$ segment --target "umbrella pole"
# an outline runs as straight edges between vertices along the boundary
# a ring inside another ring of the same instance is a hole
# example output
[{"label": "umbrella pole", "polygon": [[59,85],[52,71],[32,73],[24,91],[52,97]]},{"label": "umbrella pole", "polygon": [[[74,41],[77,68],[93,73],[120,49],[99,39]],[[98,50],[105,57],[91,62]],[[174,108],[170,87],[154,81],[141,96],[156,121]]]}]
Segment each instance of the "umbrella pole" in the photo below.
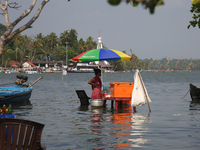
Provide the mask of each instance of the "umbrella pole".
[{"label": "umbrella pole", "polygon": [[[142,84],[143,89],[145,94],[145,98],[146,97],[149,110],[149,113],[151,113],[151,110],[149,102],[146,91],[144,87],[144,85],[139,71],[138,73],[139,77]],[[131,49],[130,49],[132,56],[133,59],[136,67],[137,70],[138,68],[135,60]]]},{"label": "umbrella pole", "polygon": [[102,85],[102,89],[101,90],[103,94],[103,75],[102,66],[100,62],[101,70],[101,77]]}]

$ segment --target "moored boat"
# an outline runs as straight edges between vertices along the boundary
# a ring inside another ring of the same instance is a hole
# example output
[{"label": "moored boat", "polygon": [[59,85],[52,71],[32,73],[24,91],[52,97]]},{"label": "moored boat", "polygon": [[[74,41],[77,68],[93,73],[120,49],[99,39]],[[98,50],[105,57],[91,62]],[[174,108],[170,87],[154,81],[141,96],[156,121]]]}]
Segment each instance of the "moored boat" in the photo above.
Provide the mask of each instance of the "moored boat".
[{"label": "moored boat", "polygon": [[74,62],[70,62],[69,67],[68,65],[67,72],[70,73],[94,73],[94,69],[93,71],[94,68],[99,68],[99,65],[98,65],[93,62],[88,63],[90,62],[88,62],[84,63],[86,62],[80,63]]},{"label": "moored boat", "polygon": [[33,87],[33,86],[28,87],[28,86],[17,85],[17,86],[4,87],[0,87],[0,105],[7,104],[18,104],[25,101],[29,100],[29,98],[30,98]]},{"label": "moored boat", "polygon": [[41,79],[42,79],[42,76],[36,80],[36,81],[31,84],[25,85],[27,84],[23,84],[28,80],[28,77],[20,74],[16,75],[17,79],[15,82],[16,85],[14,86],[10,86],[8,87],[4,86],[0,87],[0,106],[2,106],[4,104],[8,105],[9,104],[15,104],[19,105],[24,102],[28,100],[29,100],[30,97],[33,89],[33,85]]},{"label": "moored boat", "polygon": [[112,73],[114,72],[113,68],[115,68],[108,63],[109,62],[103,61],[102,61],[100,65],[98,60],[97,62],[80,62],[82,63],[78,62],[79,63],[75,62],[70,62],[69,67],[68,65],[67,72],[70,73],[94,73],[94,68],[97,69],[97,68],[101,68],[102,70],[102,72],[107,73]]},{"label": "moored boat", "polygon": [[193,102],[197,101],[200,102],[200,87],[197,87],[190,83],[189,85],[190,87],[190,95]]}]

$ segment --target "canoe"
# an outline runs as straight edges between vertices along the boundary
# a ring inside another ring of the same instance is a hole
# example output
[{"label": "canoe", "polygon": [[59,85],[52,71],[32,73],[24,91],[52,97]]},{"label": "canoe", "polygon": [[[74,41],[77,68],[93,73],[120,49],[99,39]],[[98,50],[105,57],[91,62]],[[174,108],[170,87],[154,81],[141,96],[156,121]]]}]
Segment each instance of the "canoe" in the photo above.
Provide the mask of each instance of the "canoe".
[{"label": "canoe", "polygon": [[200,88],[195,86],[192,84],[188,85],[190,86],[190,94],[192,101],[195,101],[200,102]]},{"label": "canoe", "polygon": [[2,106],[4,104],[8,105],[9,104],[19,104],[25,101],[29,100],[30,97],[32,92],[33,86],[27,87],[29,86],[22,86],[18,85],[16,86],[4,87],[0,87],[0,106]]}]

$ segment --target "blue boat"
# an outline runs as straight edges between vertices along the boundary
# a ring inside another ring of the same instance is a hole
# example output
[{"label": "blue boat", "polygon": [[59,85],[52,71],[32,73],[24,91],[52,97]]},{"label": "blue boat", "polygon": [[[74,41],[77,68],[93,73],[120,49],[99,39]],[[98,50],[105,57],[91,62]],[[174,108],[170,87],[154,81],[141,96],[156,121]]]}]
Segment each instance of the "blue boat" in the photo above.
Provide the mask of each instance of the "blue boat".
[{"label": "blue boat", "polygon": [[0,87],[0,106],[4,104],[8,105],[9,104],[19,104],[25,101],[29,100],[30,97],[32,92],[33,86],[28,86],[19,85],[15,86],[5,87]]},{"label": "blue boat", "polygon": [[1,107],[4,103],[5,105],[12,104],[19,105],[23,103],[24,102],[28,101],[31,95],[33,89],[33,85],[41,79],[42,79],[42,76],[37,79],[36,81],[31,84],[27,85],[23,84],[28,80],[28,77],[20,74],[16,75],[17,79],[15,82],[16,86],[2,87],[0,87],[0,105]]}]

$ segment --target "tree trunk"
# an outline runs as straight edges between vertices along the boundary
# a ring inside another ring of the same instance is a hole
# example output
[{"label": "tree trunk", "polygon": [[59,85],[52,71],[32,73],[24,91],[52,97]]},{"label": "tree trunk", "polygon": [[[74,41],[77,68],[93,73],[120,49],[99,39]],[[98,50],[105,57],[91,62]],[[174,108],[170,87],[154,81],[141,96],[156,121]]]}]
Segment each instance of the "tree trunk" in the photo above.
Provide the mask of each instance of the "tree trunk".
[{"label": "tree trunk", "polygon": [[6,61],[5,65],[5,69],[6,68],[8,61]]},{"label": "tree trunk", "polygon": [[4,47],[6,43],[3,36],[1,36],[0,43],[0,58],[3,53]]},{"label": "tree trunk", "polygon": [[36,48],[35,48],[33,56],[31,60],[31,62],[32,62],[35,56],[36,52]]},{"label": "tree trunk", "polygon": [[1,35],[0,42],[0,57],[2,56],[6,42],[10,40],[16,35],[20,33],[29,28],[32,28],[32,26],[31,26],[34,22],[39,16],[42,10],[46,3],[50,1],[51,0],[42,0],[42,1],[37,11],[33,17],[25,24],[20,27],[14,31],[13,30],[16,25],[27,16],[28,16],[34,7],[36,3],[37,0],[32,0],[32,3],[30,7],[21,14],[15,21],[11,23],[9,19],[8,10],[9,4],[7,0],[6,0],[5,4],[2,4],[1,0],[0,3],[0,8],[3,12],[3,17],[4,15],[7,26],[7,32],[6,30],[2,36]]}]

